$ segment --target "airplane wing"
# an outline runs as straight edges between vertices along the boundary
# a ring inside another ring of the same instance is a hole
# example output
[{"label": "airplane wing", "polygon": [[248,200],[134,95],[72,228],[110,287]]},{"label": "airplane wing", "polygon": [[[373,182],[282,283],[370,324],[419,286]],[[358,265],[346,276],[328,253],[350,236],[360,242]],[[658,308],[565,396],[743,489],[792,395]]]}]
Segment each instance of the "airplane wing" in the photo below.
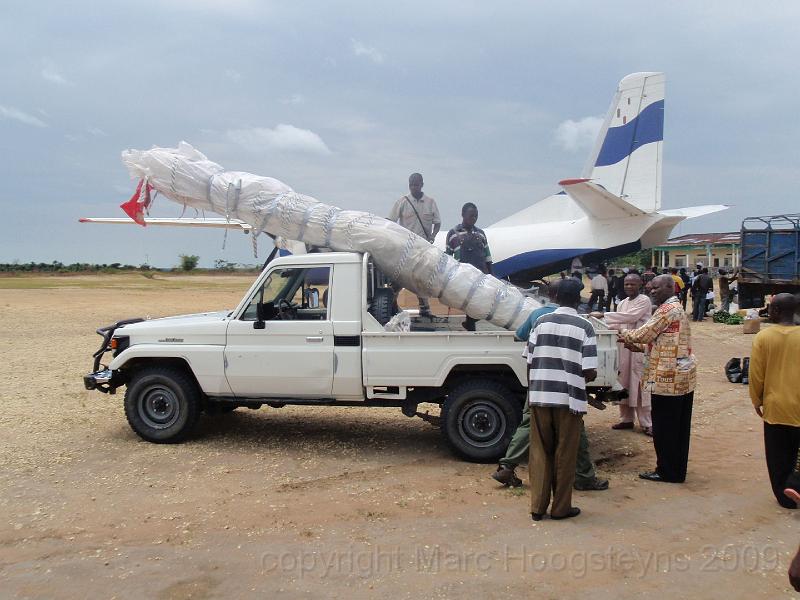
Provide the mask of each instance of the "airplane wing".
[{"label": "airplane wing", "polygon": [[[144,225],[163,226],[198,227],[240,229],[245,233],[249,233],[252,229],[251,225],[242,221],[233,219],[229,220],[222,218],[158,218],[144,217]],[[78,222],[85,223],[112,224],[120,224],[133,225],[137,224],[132,218],[90,218],[80,218]]]},{"label": "airplane wing", "polygon": [[[253,227],[249,224],[236,219],[214,218],[159,218],[143,217],[144,225],[214,228],[240,229],[246,234],[251,233]],[[296,255],[306,254],[307,250],[304,243],[293,240],[289,240],[281,237],[275,238],[264,231],[267,236],[273,240],[280,250]],[[79,218],[79,222],[84,223],[109,224],[138,225],[132,218],[90,218]],[[253,238],[254,250],[255,254],[255,238]]]},{"label": "airplane wing", "polygon": [[620,197],[613,194],[601,186],[588,179],[568,179],[558,182],[572,199],[576,201],[586,213],[597,219],[604,219],[623,218],[644,215],[644,211]]},{"label": "airplane wing", "polygon": [[718,205],[705,205],[675,209],[659,210],[658,212],[663,215],[671,217],[695,218],[701,216],[728,209],[729,205],[720,204]]}]

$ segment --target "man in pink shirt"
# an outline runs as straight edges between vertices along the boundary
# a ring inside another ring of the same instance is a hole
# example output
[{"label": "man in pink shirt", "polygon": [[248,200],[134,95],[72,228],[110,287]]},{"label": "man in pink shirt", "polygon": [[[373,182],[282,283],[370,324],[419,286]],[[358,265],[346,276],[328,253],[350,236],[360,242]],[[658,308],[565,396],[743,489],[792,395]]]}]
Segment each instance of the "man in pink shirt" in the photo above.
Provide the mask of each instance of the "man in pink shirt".
[{"label": "man in pink shirt", "polygon": [[[640,352],[633,352],[619,343],[620,383],[628,392],[628,398],[621,400],[619,405],[620,415],[620,422],[612,426],[613,429],[633,429],[635,417],[645,435],[652,435],[652,425],[649,393],[643,392],[641,382],[644,366],[644,354]],[[630,274],[625,277],[623,285],[626,296],[619,304],[616,312],[592,313],[596,318],[602,318],[609,328],[619,331],[634,330],[645,324],[651,316],[652,303],[649,297],[641,292],[642,282],[640,275]]]}]

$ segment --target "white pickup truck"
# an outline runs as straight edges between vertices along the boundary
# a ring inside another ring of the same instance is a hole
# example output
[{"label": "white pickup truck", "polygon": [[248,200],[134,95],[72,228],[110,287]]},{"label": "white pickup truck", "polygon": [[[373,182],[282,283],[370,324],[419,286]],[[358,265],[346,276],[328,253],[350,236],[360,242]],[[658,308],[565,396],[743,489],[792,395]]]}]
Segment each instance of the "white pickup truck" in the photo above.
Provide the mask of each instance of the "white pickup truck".
[{"label": "white pickup truck", "polygon": [[[452,329],[437,330],[429,323],[415,321],[411,331],[386,331],[383,326],[393,313],[393,292],[379,284],[381,279],[368,254],[330,252],[288,256],[271,261],[234,310],[146,320],[132,318],[98,330],[104,340],[95,355],[94,372],[84,377],[85,388],[112,394],[125,384],[125,414],[132,429],[145,440],[163,443],[183,440],[191,431],[202,411],[211,416],[239,407],[258,408],[264,405],[276,408],[290,405],[399,407],[407,417],[420,416],[439,425],[451,448],[465,460],[492,461],[502,456],[520,420],[525,397],[526,366],[521,354],[523,347],[512,332],[497,328],[468,332],[460,329],[461,318],[457,318]],[[600,366],[593,390],[600,395],[616,381],[617,364],[616,335],[597,324]],[[441,406],[439,418],[417,412],[422,402]],[[99,362],[107,351],[113,352],[113,359],[106,367]]]}]

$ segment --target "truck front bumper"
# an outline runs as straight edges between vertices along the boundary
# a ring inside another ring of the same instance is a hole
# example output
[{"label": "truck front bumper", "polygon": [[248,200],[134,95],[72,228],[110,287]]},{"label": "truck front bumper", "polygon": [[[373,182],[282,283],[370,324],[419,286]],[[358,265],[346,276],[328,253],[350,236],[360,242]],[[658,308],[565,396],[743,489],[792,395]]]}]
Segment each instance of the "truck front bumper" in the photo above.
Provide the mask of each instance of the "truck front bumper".
[{"label": "truck front bumper", "polygon": [[115,387],[111,387],[111,383],[113,378],[113,371],[107,368],[96,372],[85,375],[83,379],[85,388],[88,390],[98,390],[104,393],[114,393]]}]

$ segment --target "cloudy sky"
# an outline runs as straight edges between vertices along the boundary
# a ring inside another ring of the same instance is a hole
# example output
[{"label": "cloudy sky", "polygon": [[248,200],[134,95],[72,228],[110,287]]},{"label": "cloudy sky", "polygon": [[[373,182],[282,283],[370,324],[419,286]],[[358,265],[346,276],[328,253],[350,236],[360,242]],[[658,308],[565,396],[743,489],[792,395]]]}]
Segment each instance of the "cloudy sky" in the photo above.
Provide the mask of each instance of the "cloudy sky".
[{"label": "cloudy sky", "polygon": [[[232,231],[223,250],[223,232],[77,224],[79,216],[123,216],[118,207],[135,188],[118,158],[122,149],[173,146],[184,139],[227,168],[275,177],[327,203],[384,214],[406,189],[409,172],[423,172],[426,192],[437,199],[446,225],[455,224],[465,200],[480,205],[480,224],[487,225],[558,190],[557,180],[579,175],[619,78],[634,71],[666,71],[667,79],[663,207],[718,203],[734,205],[729,211],[684,223],[675,233],[737,230],[742,216],[800,211],[797,110],[800,3],[794,2],[558,2],[276,2],[249,0],[140,0],[133,2],[34,3],[4,0],[0,12],[0,261],[118,262],[172,266],[180,253],[198,254],[204,266],[218,259],[254,263],[248,238]],[[179,216],[180,208],[162,199],[153,216]]]}]

